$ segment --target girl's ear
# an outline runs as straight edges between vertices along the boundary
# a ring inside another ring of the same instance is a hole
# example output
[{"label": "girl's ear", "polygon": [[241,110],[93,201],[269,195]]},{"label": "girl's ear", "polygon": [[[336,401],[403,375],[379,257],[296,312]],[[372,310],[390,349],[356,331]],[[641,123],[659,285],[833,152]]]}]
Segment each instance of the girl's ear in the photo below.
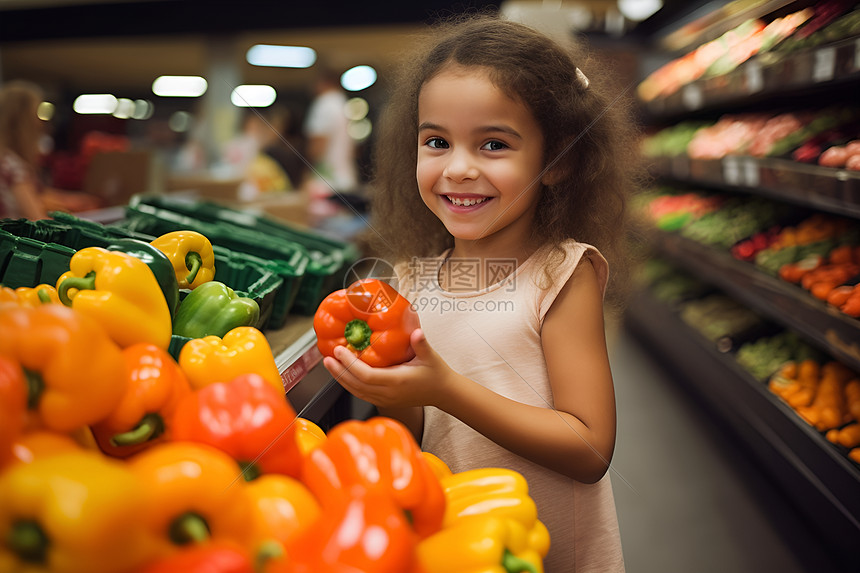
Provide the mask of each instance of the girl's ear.
[{"label": "girl's ear", "polygon": [[542,185],[547,186],[555,185],[561,180],[562,176],[561,169],[557,166],[553,166],[545,172],[541,179]]}]

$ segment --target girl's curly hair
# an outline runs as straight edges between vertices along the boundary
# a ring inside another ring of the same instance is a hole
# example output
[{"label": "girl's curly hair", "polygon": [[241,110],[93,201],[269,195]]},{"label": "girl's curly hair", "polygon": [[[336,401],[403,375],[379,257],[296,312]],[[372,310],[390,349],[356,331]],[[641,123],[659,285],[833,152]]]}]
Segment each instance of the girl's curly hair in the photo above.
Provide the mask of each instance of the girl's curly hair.
[{"label": "girl's curly hair", "polygon": [[[606,70],[588,60],[571,45],[569,49],[528,26],[485,15],[469,15],[439,24],[415,53],[408,56],[393,81],[390,98],[380,123],[374,161],[371,246],[376,254],[398,262],[414,257],[438,256],[444,249],[453,246],[453,237],[421,200],[416,179],[418,140],[418,99],[422,86],[449,65],[474,66],[486,71],[494,85],[512,98],[526,105],[541,127],[545,142],[545,163],[551,170],[555,183],[544,187],[538,201],[532,235],[535,244],[553,246],[546,261],[548,278],[560,260],[559,244],[568,238],[591,244],[601,251],[613,267],[613,285],[627,283],[621,278],[627,266],[626,230],[628,226],[627,200],[639,180],[639,161],[634,124],[628,114],[627,91],[612,84],[600,73]],[[589,80],[576,72],[579,67]]]}]

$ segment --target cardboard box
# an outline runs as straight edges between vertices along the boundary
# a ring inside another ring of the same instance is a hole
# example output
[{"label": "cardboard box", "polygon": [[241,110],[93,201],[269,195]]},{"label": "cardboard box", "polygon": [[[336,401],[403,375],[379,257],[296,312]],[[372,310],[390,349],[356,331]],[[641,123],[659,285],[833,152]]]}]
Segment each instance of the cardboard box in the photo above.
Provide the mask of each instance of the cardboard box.
[{"label": "cardboard box", "polygon": [[128,151],[126,152],[107,152],[95,154],[90,161],[84,181],[83,190],[101,198],[106,206],[115,206],[126,205],[134,194],[160,192],[163,188],[163,179],[158,165],[153,154],[148,151]]}]

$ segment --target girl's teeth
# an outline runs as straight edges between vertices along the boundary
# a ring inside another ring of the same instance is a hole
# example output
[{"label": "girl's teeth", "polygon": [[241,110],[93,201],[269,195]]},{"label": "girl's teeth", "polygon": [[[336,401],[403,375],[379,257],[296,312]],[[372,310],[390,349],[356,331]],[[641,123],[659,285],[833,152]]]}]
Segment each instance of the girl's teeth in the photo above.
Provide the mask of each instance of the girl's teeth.
[{"label": "girl's teeth", "polygon": [[454,197],[448,197],[451,202],[456,206],[470,206],[479,204],[487,200],[487,197],[483,197],[478,199],[461,199]]}]

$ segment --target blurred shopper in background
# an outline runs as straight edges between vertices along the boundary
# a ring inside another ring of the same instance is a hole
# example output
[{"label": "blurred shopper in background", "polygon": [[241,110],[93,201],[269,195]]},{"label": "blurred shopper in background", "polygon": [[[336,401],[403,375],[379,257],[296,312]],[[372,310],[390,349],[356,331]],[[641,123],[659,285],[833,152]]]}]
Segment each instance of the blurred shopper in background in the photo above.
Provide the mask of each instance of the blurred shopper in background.
[{"label": "blurred shopper in background", "polygon": [[222,159],[223,163],[229,167],[231,171],[242,178],[249,189],[249,198],[262,193],[292,190],[294,187],[285,170],[266,150],[280,141],[285,119],[279,108],[261,112],[255,109],[248,110],[243,119],[241,132],[227,144]]},{"label": "blurred shopper in background", "polygon": [[44,98],[42,90],[36,85],[22,80],[15,80],[0,86],[0,218],[23,218],[34,219],[45,218],[51,210],[80,211],[97,208],[100,204],[97,198],[85,193],[61,191],[47,187],[42,183],[40,141],[44,133],[44,123],[38,116],[38,108]]},{"label": "blurred shopper in background", "polygon": [[344,109],[347,99],[339,83],[339,76],[330,69],[322,69],[315,85],[315,96],[309,108],[304,125],[304,129],[307,140],[308,157],[317,172],[331,188],[338,192],[346,192],[354,190],[358,185],[355,143],[348,131],[348,122]]}]

